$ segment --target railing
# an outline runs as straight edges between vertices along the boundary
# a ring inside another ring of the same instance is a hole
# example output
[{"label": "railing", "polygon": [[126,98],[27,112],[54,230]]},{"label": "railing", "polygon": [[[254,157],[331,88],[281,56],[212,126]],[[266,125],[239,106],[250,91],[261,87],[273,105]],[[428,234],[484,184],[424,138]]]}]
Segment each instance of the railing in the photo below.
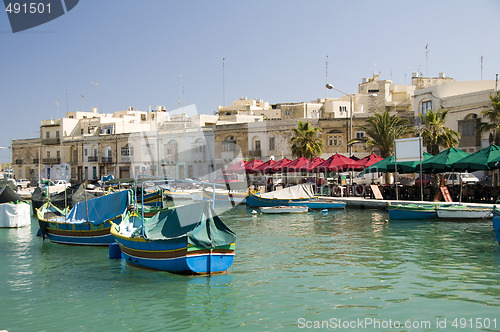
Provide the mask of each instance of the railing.
[{"label": "railing", "polygon": [[61,158],[44,158],[43,161],[44,164],[59,164],[61,162]]},{"label": "railing", "polygon": [[60,144],[60,138],[46,138],[42,139],[42,144],[49,145]]},{"label": "railing", "polygon": [[97,162],[98,160],[98,156],[88,156],[88,162]]},{"label": "railing", "polygon": [[33,164],[38,164],[40,160],[39,158],[35,158],[34,160],[33,158]]},{"label": "railing", "polygon": [[102,163],[112,163],[113,161],[112,162],[112,157],[102,157],[101,160]]},{"label": "railing", "polygon": [[249,153],[249,157],[252,157],[257,158],[262,156],[262,150],[258,149],[260,150],[250,150]]}]

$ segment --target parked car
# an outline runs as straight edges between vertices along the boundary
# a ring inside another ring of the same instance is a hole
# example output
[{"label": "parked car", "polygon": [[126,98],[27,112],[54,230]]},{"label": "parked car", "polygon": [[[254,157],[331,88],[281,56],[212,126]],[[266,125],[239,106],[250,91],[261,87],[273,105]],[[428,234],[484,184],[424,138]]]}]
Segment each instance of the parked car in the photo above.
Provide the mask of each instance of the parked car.
[{"label": "parked car", "polygon": [[448,172],[450,173],[444,173],[445,183],[447,185],[459,185],[460,183],[467,184],[473,184],[479,182],[479,179],[474,175],[470,173],[454,173]]},{"label": "parked car", "polygon": [[489,175],[477,182],[476,183],[477,185],[488,186],[492,186],[493,176],[491,175]]},{"label": "parked car", "polygon": [[25,179],[17,179],[16,182],[16,186],[18,190],[30,187],[31,183],[29,180]]},{"label": "parked car", "polygon": [[422,179],[422,181],[419,177],[415,179],[415,186],[420,186],[421,181],[422,183],[423,186],[427,186],[427,185],[431,184],[432,180],[432,179],[431,175],[427,174],[423,174]]},{"label": "parked car", "polygon": [[380,173],[366,173],[364,174],[360,174],[357,176],[353,178],[353,183],[358,185],[362,184],[365,185],[376,184],[380,184],[383,180],[384,175]]}]

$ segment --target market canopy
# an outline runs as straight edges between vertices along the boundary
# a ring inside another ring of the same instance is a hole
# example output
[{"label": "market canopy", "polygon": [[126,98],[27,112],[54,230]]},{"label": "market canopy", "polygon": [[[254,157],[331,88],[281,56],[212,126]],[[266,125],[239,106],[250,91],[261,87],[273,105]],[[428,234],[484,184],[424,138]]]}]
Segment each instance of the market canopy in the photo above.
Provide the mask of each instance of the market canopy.
[{"label": "market canopy", "polygon": [[452,165],[456,162],[470,155],[470,154],[462,150],[452,147],[432,157],[425,160],[422,164],[422,170],[426,173],[438,173],[449,172],[453,170]]},{"label": "market canopy", "polygon": [[306,164],[310,162],[310,160],[304,157],[300,157],[284,165],[279,169],[280,171],[293,172],[300,172]]},{"label": "market canopy", "polygon": [[302,167],[301,171],[306,172],[312,172],[312,169],[323,162],[325,160],[319,157],[315,157],[312,159],[306,164]]},{"label": "market canopy", "polygon": [[500,147],[495,145],[491,145],[476,152],[452,164],[453,169],[461,171],[462,170],[472,171],[483,170],[489,170],[491,169],[489,165],[493,165],[500,160]]},{"label": "market canopy", "polygon": [[[387,170],[390,172],[395,172],[396,170],[396,163],[397,165],[397,172],[400,173],[415,173],[419,172],[420,168],[420,160],[414,161],[401,162],[395,163],[393,159],[392,163],[387,164]],[[425,152],[423,152],[422,165],[428,159],[432,157],[432,154]]]},{"label": "market canopy", "polygon": [[[378,162],[383,160],[384,158],[381,157],[374,153],[371,154],[359,160],[360,164],[361,163],[366,167],[368,167]],[[353,159],[353,157],[350,158]]]},{"label": "market canopy", "polygon": [[333,172],[335,171],[340,172],[348,170],[361,170],[365,167],[358,161],[353,160],[340,154],[336,153],[326,160],[313,168],[312,171],[317,172]]},{"label": "market canopy", "polygon": [[245,166],[247,162],[243,160],[242,160],[238,162],[229,167],[224,171],[227,173],[241,173],[245,172]]},{"label": "market canopy", "polygon": [[378,173],[376,172],[387,173],[388,171],[387,166],[392,163],[393,165],[394,161],[394,156],[390,156],[365,168],[362,173],[362,174],[371,173]]},{"label": "market canopy", "polygon": [[291,160],[287,158],[283,158],[270,167],[268,173],[278,173],[282,166],[283,166],[291,162]]},{"label": "market canopy", "polygon": [[251,170],[247,171],[247,173],[260,173],[265,174],[269,173],[269,171],[276,162],[276,161],[271,159],[266,162],[263,163],[256,167]]},{"label": "market canopy", "polygon": [[263,164],[264,162],[258,159],[253,159],[252,161],[248,161],[245,165],[244,168],[247,173],[251,172],[250,171]]}]

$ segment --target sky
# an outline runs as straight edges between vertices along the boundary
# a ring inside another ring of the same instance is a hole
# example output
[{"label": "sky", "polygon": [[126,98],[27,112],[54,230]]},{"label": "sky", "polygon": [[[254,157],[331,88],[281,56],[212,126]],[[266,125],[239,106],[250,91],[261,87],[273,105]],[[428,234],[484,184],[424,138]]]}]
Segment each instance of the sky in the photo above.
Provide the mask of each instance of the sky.
[{"label": "sky", "polygon": [[[459,81],[481,80],[481,57],[483,57],[482,79],[494,80],[500,69],[500,46],[498,42],[500,1],[494,0],[395,1],[333,0],[318,1],[266,0],[239,1],[227,0],[174,1],[160,0],[81,0],[72,10],[56,19],[28,30],[13,33],[5,10],[0,12],[0,112],[1,116],[0,147],[9,147],[11,139],[38,138],[41,120],[60,118],[68,111],[89,111],[98,104],[100,113],[111,113],[132,107],[145,112],[150,106],[161,105],[170,110],[193,103],[199,113],[212,114],[225,101],[226,105],[243,96],[275,103],[309,101],[325,97],[326,72],[330,84],[348,93],[355,93],[362,79],[380,72],[380,79],[392,80],[396,84],[411,84],[411,72],[420,72],[425,76],[436,77],[441,72]],[[0,149],[0,162],[9,162],[8,149]],[[329,91],[327,97],[340,97],[339,92]]]}]

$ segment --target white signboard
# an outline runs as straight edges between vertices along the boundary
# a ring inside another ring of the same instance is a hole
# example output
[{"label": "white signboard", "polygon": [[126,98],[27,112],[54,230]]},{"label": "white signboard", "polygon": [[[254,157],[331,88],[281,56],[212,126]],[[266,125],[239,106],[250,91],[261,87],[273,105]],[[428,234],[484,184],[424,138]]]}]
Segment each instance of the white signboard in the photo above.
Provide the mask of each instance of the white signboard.
[{"label": "white signboard", "polygon": [[395,140],[395,157],[397,163],[411,161],[419,161],[422,159],[423,151],[422,137],[411,138],[399,139]]}]

